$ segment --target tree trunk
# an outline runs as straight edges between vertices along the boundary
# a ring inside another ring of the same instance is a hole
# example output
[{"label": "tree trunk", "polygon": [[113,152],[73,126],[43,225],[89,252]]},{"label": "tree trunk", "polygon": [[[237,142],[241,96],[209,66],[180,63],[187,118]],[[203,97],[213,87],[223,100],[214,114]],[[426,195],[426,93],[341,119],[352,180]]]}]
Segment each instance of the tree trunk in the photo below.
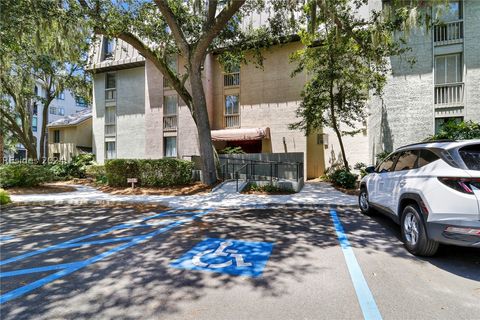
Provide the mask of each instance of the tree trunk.
[{"label": "tree trunk", "polygon": [[217,180],[214,154],[211,139],[211,134],[206,101],[201,75],[200,66],[194,66],[190,65],[190,70],[189,75],[191,87],[193,104],[193,116],[196,121],[196,125],[199,138],[199,144],[201,159],[202,182],[208,185],[213,185]]},{"label": "tree trunk", "polygon": [[3,117],[4,116],[0,115],[0,164],[3,164],[4,160],[4,126]]},{"label": "tree trunk", "polygon": [[42,109],[42,122],[40,128],[40,134],[39,151],[40,149],[39,160],[38,158],[39,163],[43,163],[44,159],[44,158],[48,157],[48,153],[47,155],[45,155],[46,143],[47,143],[46,138],[46,127],[48,123],[48,116],[49,106],[51,102],[53,99],[47,96],[47,100]]},{"label": "tree trunk", "polygon": [[343,142],[342,137],[336,117],[335,110],[335,103],[334,88],[334,84],[333,79],[330,83],[330,102],[331,124],[337,136],[340,145],[342,157],[346,172],[350,172],[349,165],[347,160]]}]

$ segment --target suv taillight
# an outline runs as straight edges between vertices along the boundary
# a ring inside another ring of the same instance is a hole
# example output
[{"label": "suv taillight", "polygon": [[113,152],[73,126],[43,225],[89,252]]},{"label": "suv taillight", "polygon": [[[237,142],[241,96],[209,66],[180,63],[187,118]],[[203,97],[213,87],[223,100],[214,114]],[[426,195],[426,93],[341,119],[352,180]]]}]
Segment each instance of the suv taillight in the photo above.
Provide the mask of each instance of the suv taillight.
[{"label": "suv taillight", "polygon": [[439,177],[438,180],[449,187],[456,190],[457,191],[468,194],[473,194],[473,188],[475,188],[480,189],[480,179],[478,178],[471,178],[449,177]]}]

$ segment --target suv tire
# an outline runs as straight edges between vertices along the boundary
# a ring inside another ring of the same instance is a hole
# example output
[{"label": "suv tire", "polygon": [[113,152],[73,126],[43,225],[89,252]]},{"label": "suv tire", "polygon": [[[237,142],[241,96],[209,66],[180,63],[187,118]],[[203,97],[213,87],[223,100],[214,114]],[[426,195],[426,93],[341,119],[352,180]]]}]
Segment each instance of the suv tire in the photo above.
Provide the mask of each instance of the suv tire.
[{"label": "suv tire", "polygon": [[404,244],[408,251],[415,255],[422,256],[432,256],[438,251],[439,243],[433,240],[428,239],[424,223],[420,215],[420,210],[418,206],[413,204],[407,206],[403,209],[401,221],[401,233]]},{"label": "suv tire", "polygon": [[367,215],[372,215],[372,209],[370,206],[368,199],[368,192],[366,188],[367,187],[362,187],[360,191],[358,201],[360,209],[362,214]]}]

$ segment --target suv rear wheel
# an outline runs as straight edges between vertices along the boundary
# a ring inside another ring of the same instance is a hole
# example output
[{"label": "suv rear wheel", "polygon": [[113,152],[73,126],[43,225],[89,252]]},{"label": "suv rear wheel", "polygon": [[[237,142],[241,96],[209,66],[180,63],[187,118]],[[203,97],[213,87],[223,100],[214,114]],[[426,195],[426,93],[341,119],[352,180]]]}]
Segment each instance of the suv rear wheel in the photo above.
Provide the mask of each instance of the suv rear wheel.
[{"label": "suv rear wheel", "polygon": [[435,254],[438,249],[439,244],[436,241],[428,239],[424,223],[420,215],[420,210],[417,205],[407,205],[403,210],[401,222],[401,229],[402,239],[408,251],[415,255],[424,256],[431,256]]}]

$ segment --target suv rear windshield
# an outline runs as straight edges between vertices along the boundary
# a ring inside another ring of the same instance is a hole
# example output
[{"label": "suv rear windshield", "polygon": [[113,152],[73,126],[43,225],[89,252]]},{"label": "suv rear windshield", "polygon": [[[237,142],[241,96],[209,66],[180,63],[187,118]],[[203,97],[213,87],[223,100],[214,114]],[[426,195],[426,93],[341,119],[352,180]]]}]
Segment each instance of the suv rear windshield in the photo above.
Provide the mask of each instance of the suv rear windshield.
[{"label": "suv rear windshield", "polygon": [[480,144],[475,144],[477,145],[472,145],[464,147],[459,149],[459,153],[461,157],[468,169],[473,170],[479,170],[480,172]]}]

